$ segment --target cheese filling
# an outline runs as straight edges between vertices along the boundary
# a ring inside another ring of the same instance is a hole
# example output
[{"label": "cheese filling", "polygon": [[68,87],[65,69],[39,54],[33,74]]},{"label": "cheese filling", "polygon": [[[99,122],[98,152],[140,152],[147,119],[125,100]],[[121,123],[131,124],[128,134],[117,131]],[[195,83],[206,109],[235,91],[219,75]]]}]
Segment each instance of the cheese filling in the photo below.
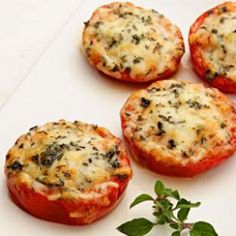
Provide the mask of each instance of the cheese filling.
[{"label": "cheese filling", "polygon": [[97,132],[98,127],[86,125],[80,122],[71,123],[62,121],[58,123],[50,123],[46,126],[33,128],[26,136],[22,136],[14,147],[9,151],[8,155],[10,164],[7,167],[8,175],[14,174],[21,175],[22,182],[25,182],[33,186],[34,189],[40,192],[44,192],[48,188],[56,188],[64,190],[55,193],[54,196],[49,197],[53,199],[58,197],[58,195],[65,197],[75,196],[86,197],[97,195],[104,192],[104,183],[107,182],[106,186],[118,187],[117,183],[110,181],[112,176],[117,176],[124,179],[130,175],[130,169],[120,162],[120,155],[125,151],[121,149],[116,139],[109,137],[104,137]]},{"label": "cheese filling", "polygon": [[156,76],[164,72],[167,68],[172,67],[175,63],[175,58],[183,55],[184,49],[182,40],[179,36],[180,33],[178,28],[170,23],[165,17],[154,10],[148,10],[124,4],[118,4],[114,9],[102,7],[98,10],[100,16],[93,19],[87,23],[86,32],[86,36],[84,42],[84,46],[88,57],[98,54],[101,60],[97,65],[100,69],[105,68],[112,72],[117,72],[117,76],[124,71],[129,72],[131,77],[135,78],[139,76],[145,76],[146,79],[150,77]]},{"label": "cheese filling", "polygon": [[126,123],[126,127],[124,131],[125,136],[134,142],[139,142],[141,148],[147,152],[154,150],[159,154],[155,157],[160,160],[169,156],[174,156],[176,160],[180,162],[184,165],[190,162],[196,162],[202,159],[208,151],[219,145],[229,145],[231,138],[231,127],[230,120],[226,119],[225,114],[232,112],[226,103],[215,102],[215,93],[210,89],[206,89],[202,86],[184,83],[176,81],[162,81],[160,86],[154,84],[146,90],[142,90],[139,94],[135,95],[127,107],[132,107],[135,109],[131,111],[125,108]]}]

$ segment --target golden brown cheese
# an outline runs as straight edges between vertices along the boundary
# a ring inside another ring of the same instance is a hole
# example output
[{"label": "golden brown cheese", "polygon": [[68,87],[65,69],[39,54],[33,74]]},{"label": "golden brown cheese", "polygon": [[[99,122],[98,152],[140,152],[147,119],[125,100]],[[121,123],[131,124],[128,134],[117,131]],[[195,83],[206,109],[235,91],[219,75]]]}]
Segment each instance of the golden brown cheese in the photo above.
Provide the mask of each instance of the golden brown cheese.
[{"label": "golden brown cheese", "polygon": [[[60,198],[68,198],[79,197],[87,199],[95,197],[100,194],[96,193],[100,191],[105,191],[108,186],[118,187],[117,183],[111,181],[112,176],[130,177],[131,171],[127,163],[122,163],[120,156],[124,155],[125,151],[120,141],[109,133],[106,129],[76,121],[73,123],[62,120],[58,122],[49,123],[40,127],[34,127],[26,134],[20,137],[15,144],[9,151],[7,155],[6,166],[6,175],[10,178],[14,178],[14,181],[28,184],[33,187],[36,191],[45,193],[49,190],[54,193],[47,197],[52,200]],[[54,188],[61,191],[52,191]],[[91,189],[99,191],[92,191]]]},{"label": "golden brown cheese", "polygon": [[180,30],[161,14],[154,10],[149,10],[137,7],[130,3],[120,3],[118,2],[103,6],[97,9],[90,20],[86,24],[83,34],[83,45],[86,54],[91,64],[95,65],[101,71],[118,79],[122,79],[122,72],[126,72],[134,80],[148,81],[157,78],[168,70],[174,72],[184,52],[184,45],[182,36]]},{"label": "golden brown cheese", "polygon": [[232,140],[232,130],[236,128],[235,122],[236,118],[235,112],[233,107],[216,89],[208,89],[199,84],[193,84],[181,81],[169,80],[154,83],[146,89],[140,90],[131,95],[121,112],[124,129],[124,136],[128,139],[130,143],[135,143],[140,149],[146,153],[155,153],[156,161],[164,160],[171,163],[178,163],[184,166],[190,163],[195,163],[205,158],[208,153],[214,151],[214,148],[221,146],[223,150],[232,149],[231,138]]},{"label": "golden brown cheese", "polygon": [[216,8],[208,13],[208,16],[206,16],[199,29],[191,35],[189,40],[190,44],[196,43],[201,49],[202,56],[204,60],[208,67],[206,74],[209,80],[212,80],[215,76],[222,75],[226,76],[236,82],[236,2],[228,2],[220,7]]}]

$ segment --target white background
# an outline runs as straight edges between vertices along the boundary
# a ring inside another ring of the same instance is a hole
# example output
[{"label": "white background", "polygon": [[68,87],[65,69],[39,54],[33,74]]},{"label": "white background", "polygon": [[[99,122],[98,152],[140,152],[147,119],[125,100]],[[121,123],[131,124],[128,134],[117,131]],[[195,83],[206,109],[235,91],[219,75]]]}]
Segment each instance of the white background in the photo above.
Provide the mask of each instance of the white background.
[{"label": "white background", "polygon": [[[169,187],[176,188],[186,197],[196,201],[200,200],[202,204],[199,209],[194,209],[189,220],[205,220],[211,222],[217,230],[220,236],[235,236],[233,212],[236,212],[236,183],[235,158],[231,158],[218,167],[192,179],[183,179],[160,176],[138,167],[133,161],[134,176],[121,203],[111,214],[90,226],[78,227],[65,226],[36,219],[15,206],[8,197],[3,170],[6,153],[19,135],[26,132],[31,126],[49,121],[55,121],[61,118],[72,120],[78,119],[86,122],[95,123],[108,128],[116,135],[121,137],[119,113],[121,107],[131,92],[144,86],[124,83],[107,78],[90,67],[80,52],[81,34],[83,27],[83,22],[88,20],[93,10],[98,6],[111,1],[99,0],[39,0],[0,0],[0,107],[0,212],[0,235],[13,236],[66,236],[81,235],[85,236],[102,235],[121,235],[115,228],[125,221],[132,218],[146,215],[151,217],[149,205],[145,204],[132,210],[128,210],[128,206],[135,196],[143,192],[152,192],[154,182],[158,178],[164,181]],[[180,27],[183,33],[186,44],[186,52],[183,58],[181,68],[175,76],[177,79],[192,80],[198,82],[203,82],[192,72],[187,43],[188,28],[200,13],[223,1],[211,0],[142,0],[132,1],[141,6],[158,10]],[[150,235],[171,235],[165,226],[153,231]]]}]

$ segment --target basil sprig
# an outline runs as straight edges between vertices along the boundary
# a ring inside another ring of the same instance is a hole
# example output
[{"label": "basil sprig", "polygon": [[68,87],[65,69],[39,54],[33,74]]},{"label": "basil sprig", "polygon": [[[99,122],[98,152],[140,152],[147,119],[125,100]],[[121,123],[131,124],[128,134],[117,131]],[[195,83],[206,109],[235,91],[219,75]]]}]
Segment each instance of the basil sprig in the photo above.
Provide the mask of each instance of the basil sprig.
[{"label": "basil sprig", "polygon": [[130,208],[131,208],[145,201],[152,201],[153,206],[152,207],[155,218],[155,223],[145,218],[137,218],[122,224],[117,229],[122,233],[129,236],[142,236],[148,234],[152,229],[155,226],[167,224],[173,229],[171,236],[180,236],[183,231],[188,231],[190,236],[218,236],[218,235],[213,226],[206,222],[201,221],[194,223],[187,223],[186,221],[191,208],[195,208],[200,206],[200,202],[196,202],[194,203],[190,201],[180,197],[179,192],[165,187],[163,183],[159,180],[157,180],[154,187],[155,198],[148,194],[141,194],[131,203]]}]

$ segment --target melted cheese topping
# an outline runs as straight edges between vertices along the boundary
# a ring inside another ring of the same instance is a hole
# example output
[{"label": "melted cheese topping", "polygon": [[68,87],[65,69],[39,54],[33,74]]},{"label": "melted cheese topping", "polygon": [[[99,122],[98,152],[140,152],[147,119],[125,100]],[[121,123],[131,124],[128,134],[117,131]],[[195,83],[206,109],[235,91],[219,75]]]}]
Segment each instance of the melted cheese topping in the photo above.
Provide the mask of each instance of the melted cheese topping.
[{"label": "melted cheese topping", "polygon": [[61,191],[50,191],[54,193],[48,196],[50,200],[54,200],[60,197],[64,198],[79,197],[88,199],[100,195],[110,186],[118,188],[118,183],[110,181],[111,177],[116,177],[129,178],[131,171],[128,164],[121,161],[120,156],[125,154],[125,151],[119,140],[110,134],[106,129],[76,121],[73,123],[62,121],[53,123],[49,123],[41,127],[36,127],[32,129],[25,135],[21,136],[13,147],[9,151],[7,156],[6,171],[8,177],[16,177],[17,181],[24,182],[32,186],[36,191],[45,193],[50,189],[56,189]]},{"label": "melted cheese topping", "polygon": [[200,85],[171,80],[169,81],[163,81],[152,84],[147,90],[141,90],[133,94],[129,99],[123,108],[121,114],[125,121],[124,135],[132,142],[136,144],[140,149],[146,153],[155,153],[156,160],[172,159],[172,161],[185,165],[190,162],[197,162],[204,158],[208,152],[218,146],[227,149],[232,138],[231,128],[234,126],[233,117],[235,121],[235,113],[232,112],[233,107],[218,98],[219,94],[215,90],[207,89]]},{"label": "melted cheese topping", "polygon": [[210,11],[209,15],[205,18],[200,27],[190,38],[190,43],[197,43],[199,47],[202,47],[202,55],[205,61],[209,68],[206,72],[206,78],[212,79],[218,75],[223,75],[231,79],[236,82],[236,3],[226,3],[215,8],[213,11]]},{"label": "melted cheese topping", "polygon": [[177,27],[168,21],[165,17],[154,10],[148,10],[137,7],[130,3],[114,3],[98,8],[95,12],[90,20],[86,25],[84,32],[83,45],[89,60],[105,73],[111,74],[116,78],[121,78],[121,72],[129,73],[130,77],[134,79],[145,80],[147,81],[162,75],[168,69],[175,72],[178,63],[184,52],[184,46],[181,33]]}]

